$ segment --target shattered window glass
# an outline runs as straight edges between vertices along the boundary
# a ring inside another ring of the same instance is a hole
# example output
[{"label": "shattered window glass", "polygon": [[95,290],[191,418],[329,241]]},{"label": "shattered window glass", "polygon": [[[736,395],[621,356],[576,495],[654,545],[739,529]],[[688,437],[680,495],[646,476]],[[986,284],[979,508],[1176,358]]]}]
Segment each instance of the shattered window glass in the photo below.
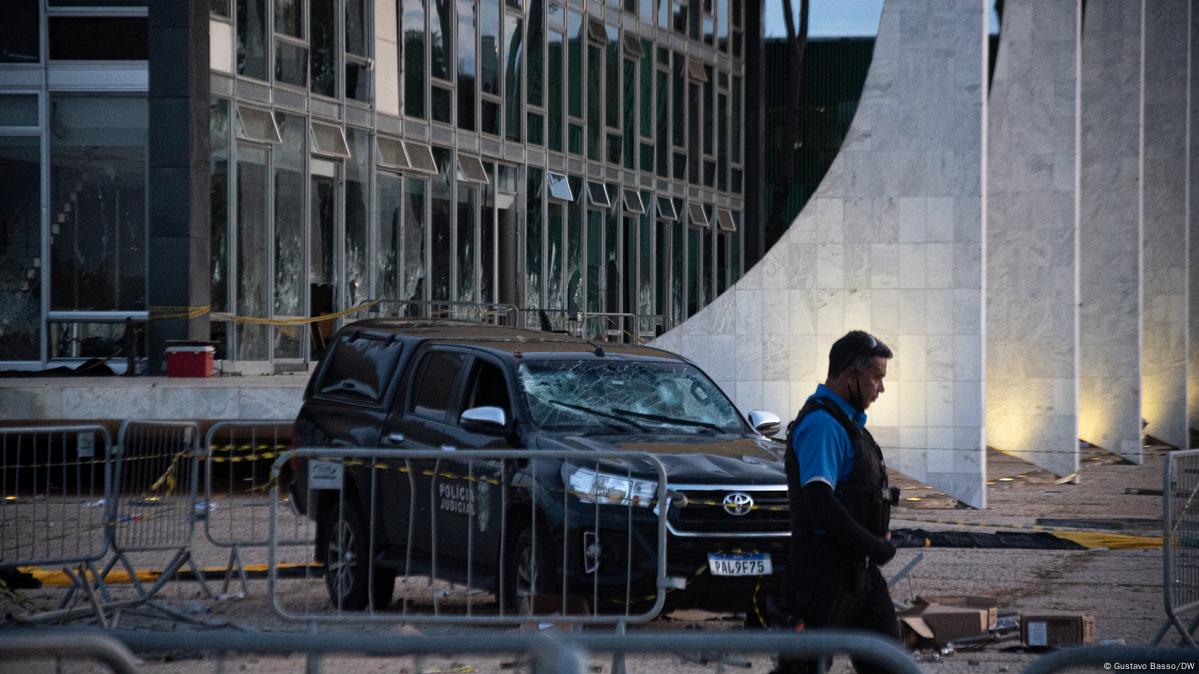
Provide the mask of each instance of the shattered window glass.
[{"label": "shattered window glass", "polygon": [[544,430],[616,433],[654,432],[659,433],[682,433],[743,432],[744,426],[736,409],[722,392],[698,369],[685,363],[670,363],[602,360],[554,360],[523,362],[518,369],[521,390],[530,409],[534,423]]}]

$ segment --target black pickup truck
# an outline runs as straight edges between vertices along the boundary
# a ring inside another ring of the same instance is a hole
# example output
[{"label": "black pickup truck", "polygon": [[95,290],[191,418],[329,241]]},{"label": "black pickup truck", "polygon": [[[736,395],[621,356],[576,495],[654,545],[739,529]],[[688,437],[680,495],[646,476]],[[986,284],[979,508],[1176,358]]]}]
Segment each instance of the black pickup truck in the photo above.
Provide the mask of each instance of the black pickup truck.
[{"label": "black pickup truck", "polygon": [[[770,587],[782,574],[789,528],[785,475],[779,447],[762,434],[778,431],[779,418],[758,411],[744,417],[704,372],[681,356],[653,348],[592,342],[562,334],[441,321],[375,319],[351,323],[338,332],[310,380],[293,431],[292,446],[378,448],[375,467],[333,466],[318,460],[293,459],[283,473],[294,508],[317,522],[317,558],[327,566],[326,582],[333,605],[349,609],[389,605],[397,576],[431,576],[493,592],[502,610],[516,611],[529,595],[574,593],[614,605],[590,610],[636,613],[654,593],[657,567],[658,469],[632,452],[649,453],[663,464],[667,478],[667,605],[748,612],[756,589]],[[466,462],[456,456],[460,449],[546,449],[545,459]],[[608,452],[607,459],[583,462],[553,457],[554,449]],[[388,454],[393,450],[439,450],[442,458],[421,460]],[[613,452],[629,452],[630,460],[611,459]]]}]

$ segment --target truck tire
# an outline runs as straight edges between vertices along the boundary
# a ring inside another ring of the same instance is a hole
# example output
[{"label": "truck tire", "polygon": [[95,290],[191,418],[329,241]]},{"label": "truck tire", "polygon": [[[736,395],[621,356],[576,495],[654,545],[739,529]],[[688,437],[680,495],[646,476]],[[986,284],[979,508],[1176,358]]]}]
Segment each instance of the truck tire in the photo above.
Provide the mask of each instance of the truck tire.
[{"label": "truck tire", "polygon": [[527,615],[533,613],[529,598],[535,595],[539,597],[553,594],[551,564],[549,553],[552,538],[542,530],[537,531],[536,549],[533,547],[534,529],[527,525],[516,538],[505,566],[505,587],[502,599],[504,613]]},{"label": "truck tire", "polygon": [[325,584],[334,609],[356,611],[366,609],[373,598],[373,609],[380,610],[387,607],[393,597],[396,571],[374,564],[372,586],[370,574],[371,559],[369,530],[361,514],[355,506],[344,501],[339,503],[330,511],[325,519]]}]

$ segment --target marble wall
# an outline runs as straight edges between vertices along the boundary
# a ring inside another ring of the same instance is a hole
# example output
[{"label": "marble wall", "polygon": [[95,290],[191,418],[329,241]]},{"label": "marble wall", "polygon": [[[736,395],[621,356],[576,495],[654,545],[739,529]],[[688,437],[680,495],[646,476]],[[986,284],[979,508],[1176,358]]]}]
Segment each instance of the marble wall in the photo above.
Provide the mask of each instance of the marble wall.
[{"label": "marble wall", "polygon": [[1140,382],[1140,117],[1142,4],[1123,0],[1088,0],[1082,44],[1080,149],[1081,155],[1079,240],[1079,438],[1139,463],[1142,453]]},{"label": "marble wall", "polygon": [[989,97],[986,262],[986,444],[1062,475],[1077,472],[1077,312],[1066,309],[1076,304],[1077,240],[1076,182],[1077,54],[1081,0],[1010,0],[1005,3],[1001,39]]},{"label": "marble wall", "polygon": [[303,401],[307,376],[266,376],[253,377],[198,379],[146,377],[127,378],[27,379],[0,380],[0,421],[59,422],[66,420],[120,420],[124,419],[185,420],[294,420]]},{"label": "marble wall", "polygon": [[1188,0],[1156,0],[1145,4],[1145,17],[1141,207],[1143,248],[1141,357],[1142,361],[1142,414],[1148,423],[1145,432],[1176,447],[1188,446],[1187,404],[1187,332],[1188,328],[1186,195],[1187,191],[1187,108],[1190,9],[1194,4]]},{"label": "marble wall", "polygon": [[814,196],[773,249],[731,289],[686,322],[655,341],[655,345],[685,354],[706,369],[743,410],[766,409],[791,418],[826,374],[828,350],[835,339],[855,327],[875,333],[895,350],[884,393],[870,411],[870,426],[892,465],[976,507],[985,506],[982,430],[982,143],[985,97],[987,1],[891,0],[884,5],[872,63],[856,117],[839,154]]}]

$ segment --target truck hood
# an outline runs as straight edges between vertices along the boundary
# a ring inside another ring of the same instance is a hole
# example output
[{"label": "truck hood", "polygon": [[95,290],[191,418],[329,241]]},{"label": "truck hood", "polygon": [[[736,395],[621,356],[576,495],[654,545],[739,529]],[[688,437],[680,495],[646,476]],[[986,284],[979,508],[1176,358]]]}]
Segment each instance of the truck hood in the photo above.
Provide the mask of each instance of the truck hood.
[{"label": "truck hood", "polygon": [[[784,465],[780,454],[767,439],[732,435],[669,435],[641,434],[637,436],[619,435],[554,435],[541,436],[538,447],[546,449],[643,452],[651,454],[663,464],[670,484],[716,484],[720,483],[753,484],[786,484]],[[657,473],[651,463],[642,460],[633,462],[631,469],[634,477],[656,479]],[[631,468],[616,461],[600,460],[600,469],[623,474]]]}]

